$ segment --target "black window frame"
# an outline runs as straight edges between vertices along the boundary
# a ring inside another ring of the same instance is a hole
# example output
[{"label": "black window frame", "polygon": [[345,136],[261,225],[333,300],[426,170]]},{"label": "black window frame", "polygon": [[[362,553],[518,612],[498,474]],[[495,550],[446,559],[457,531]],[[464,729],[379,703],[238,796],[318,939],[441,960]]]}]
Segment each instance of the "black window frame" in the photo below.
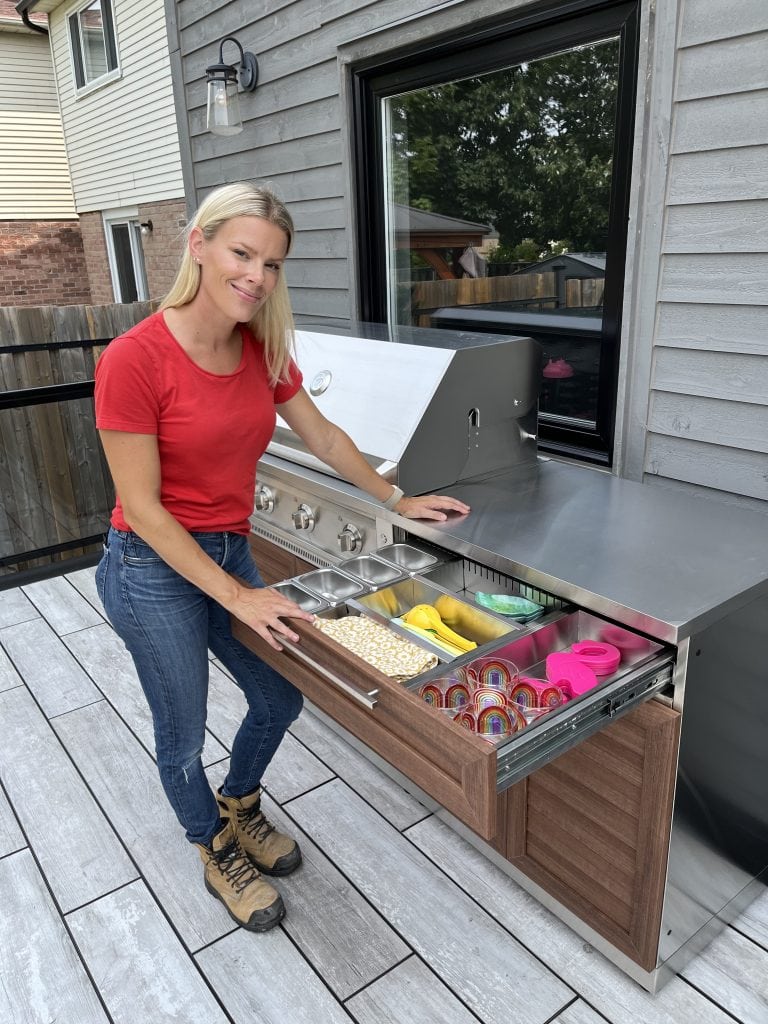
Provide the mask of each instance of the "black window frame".
[{"label": "black window frame", "polygon": [[[540,449],[608,466],[612,463],[617,401],[621,322],[624,287],[638,67],[640,0],[548,0],[382,55],[356,63],[350,69],[354,188],[357,217],[358,295],[360,320],[387,323],[384,156],[380,101],[402,92],[492,71],[611,36],[619,36],[619,75],[610,204],[596,423],[594,430],[542,420],[539,431]],[[499,334],[502,328],[488,325],[484,329]],[[526,328],[525,333],[536,338],[536,332]]]},{"label": "black window frame", "polygon": [[87,0],[67,16],[69,29],[70,43],[76,86],[78,90],[94,85],[119,67],[113,12],[111,0],[101,0],[107,69],[104,74],[90,80],[86,79],[82,45],[83,45],[80,22],[80,16],[93,0]]}]

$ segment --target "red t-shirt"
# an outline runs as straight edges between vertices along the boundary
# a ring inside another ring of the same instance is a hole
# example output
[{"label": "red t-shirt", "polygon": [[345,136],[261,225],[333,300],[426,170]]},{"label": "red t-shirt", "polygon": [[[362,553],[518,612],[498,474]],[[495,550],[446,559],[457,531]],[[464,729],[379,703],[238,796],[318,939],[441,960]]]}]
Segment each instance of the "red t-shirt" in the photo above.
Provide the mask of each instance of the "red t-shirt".
[{"label": "red t-shirt", "polygon": [[[240,364],[232,374],[212,374],[194,363],[167,328],[162,312],[156,313],[111,342],[98,361],[95,374],[96,428],[157,435],[161,466],[161,503],[187,530],[249,533],[248,517],[253,511],[256,465],[271,438],[276,420],[275,405],[289,400],[299,391],[303,379],[297,365],[291,362],[289,383],[270,387],[262,345],[245,325],[240,325],[244,345]],[[115,528],[128,531],[118,496],[110,521]]]}]

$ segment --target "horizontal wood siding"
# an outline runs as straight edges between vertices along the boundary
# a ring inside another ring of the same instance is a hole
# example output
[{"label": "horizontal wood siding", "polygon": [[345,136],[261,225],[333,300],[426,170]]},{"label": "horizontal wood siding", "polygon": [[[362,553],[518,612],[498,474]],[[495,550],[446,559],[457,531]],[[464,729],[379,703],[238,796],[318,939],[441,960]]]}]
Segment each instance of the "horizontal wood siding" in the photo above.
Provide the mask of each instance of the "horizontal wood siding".
[{"label": "horizontal wood siding", "polygon": [[746,498],[768,500],[768,177],[768,8],[762,0],[684,0],[681,12],[663,243],[658,291],[644,468],[646,474]]},{"label": "horizontal wood siding", "polygon": [[71,60],[67,18],[77,4],[69,1],[51,14],[51,39],[77,209],[79,213],[179,198],[184,195],[163,0],[144,0],[139,4],[113,0],[120,77],[90,91],[77,94]]},{"label": "horizontal wood siding", "polygon": [[53,74],[51,55],[47,38],[42,35],[0,31],[0,220],[54,220],[75,218],[75,209]]}]

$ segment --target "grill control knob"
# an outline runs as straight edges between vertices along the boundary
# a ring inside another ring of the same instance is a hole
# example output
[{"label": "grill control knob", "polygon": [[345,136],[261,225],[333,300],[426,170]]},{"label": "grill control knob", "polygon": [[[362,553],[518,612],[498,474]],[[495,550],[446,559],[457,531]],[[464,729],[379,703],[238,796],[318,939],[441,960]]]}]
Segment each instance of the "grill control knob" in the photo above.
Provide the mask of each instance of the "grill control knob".
[{"label": "grill control knob", "polygon": [[340,550],[345,553],[354,553],[362,544],[362,536],[360,530],[353,524],[347,523],[337,536]]},{"label": "grill control knob", "polygon": [[275,499],[274,492],[267,485],[260,485],[256,491],[254,502],[254,507],[256,511],[272,513],[275,505]]},{"label": "grill control knob", "polygon": [[305,503],[301,503],[292,515],[292,521],[295,530],[305,530],[310,532],[314,529],[315,523],[315,514],[311,507]]}]

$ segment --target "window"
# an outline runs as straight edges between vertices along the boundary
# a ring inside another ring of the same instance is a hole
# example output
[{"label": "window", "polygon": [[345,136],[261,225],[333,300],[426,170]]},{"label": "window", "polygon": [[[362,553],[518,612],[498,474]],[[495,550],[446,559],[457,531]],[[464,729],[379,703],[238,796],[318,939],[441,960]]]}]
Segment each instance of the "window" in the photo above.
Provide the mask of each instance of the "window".
[{"label": "window", "polygon": [[112,10],[110,0],[92,0],[68,17],[72,57],[77,88],[81,89],[103,78],[118,67],[117,53]]},{"label": "window", "polygon": [[140,226],[137,210],[123,211],[104,212],[103,216],[105,228],[108,255],[114,294],[116,302],[127,303],[148,299],[148,292]]},{"label": "window", "polygon": [[472,36],[431,42],[428,50],[414,51],[354,71],[358,156],[357,166],[361,275],[361,309],[363,318],[400,324],[533,336],[543,348],[540,402],[540,447],[610,464],[614,428],[637,53],[636,2],[570,2],[474,27]]}]

